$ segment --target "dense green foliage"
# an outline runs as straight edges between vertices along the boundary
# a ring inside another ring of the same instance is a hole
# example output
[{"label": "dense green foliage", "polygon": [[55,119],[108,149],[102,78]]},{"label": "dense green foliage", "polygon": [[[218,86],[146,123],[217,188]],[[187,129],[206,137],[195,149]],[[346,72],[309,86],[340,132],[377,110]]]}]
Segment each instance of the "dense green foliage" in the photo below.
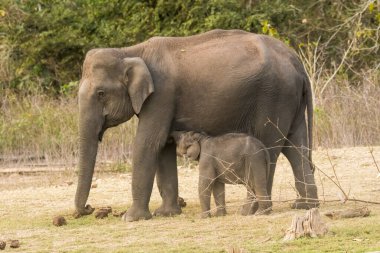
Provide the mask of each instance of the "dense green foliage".
[{"label": "dense green foliage", "polygon": [[[359,72],[364,68],[373,68],[378,62],[380,11],[380,1],[348,0],[344,1],[274,0],[181,0],[174,1],[160,0],[149,0],[145,1],[131,0],[126,1],[116,0],[2,0],[0,6],[0,37],[1,41],[0,54],[0,80],[2,88],[25,92],[42,91],[57,94],[70,92],[80,77],[81,66],[86,50],[97,47],[121,47],[138,43],[152,36],[181,36],[195,34],[216,28],[233,29],[242,29],[253,32],[268,34],[281,39],[297,49],[319,45],[327,66],[338,64],[343,57],[349,64],[342,71],[349,74]],[[347,45],[351,45],[349,55],[345,54]]]}]

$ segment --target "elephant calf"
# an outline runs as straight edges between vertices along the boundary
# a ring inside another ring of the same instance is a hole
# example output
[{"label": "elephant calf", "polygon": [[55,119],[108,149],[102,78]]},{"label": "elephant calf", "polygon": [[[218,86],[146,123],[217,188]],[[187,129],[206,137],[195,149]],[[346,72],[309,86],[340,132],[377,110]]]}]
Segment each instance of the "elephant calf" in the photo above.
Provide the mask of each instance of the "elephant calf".
[{"label": "elephant calf", "polygon": [[241,211],[242,215],[256,214],[266,214],[270,213],[272,204],[267,189],[267,182],[269,174],[270,164],[270,159],[269,154],[264,145],[257,139],[249,135],[238,133],[231,133],[215,137],[206,136],[206,135],[194,132],[173,132],[171,136],[173,137],[177,145],[177,155],[187,157],[191,159],[199,161],[199,195],[202,212],[202,218],[210,217],[210,199],[212,190],[217,209],[216,216],[226,215],[225,200],[225,184],[244,184],[247,188],[247,199]]}]

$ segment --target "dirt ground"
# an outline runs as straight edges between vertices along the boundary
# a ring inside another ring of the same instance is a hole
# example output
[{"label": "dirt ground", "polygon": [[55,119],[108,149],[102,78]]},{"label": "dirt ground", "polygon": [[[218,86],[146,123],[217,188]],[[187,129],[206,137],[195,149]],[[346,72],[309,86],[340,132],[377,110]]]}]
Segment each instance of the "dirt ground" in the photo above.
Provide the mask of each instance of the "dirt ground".
[{"label": "dirt ground", "polygon": [[[194,167],[184,166],[179,168],[179,194],[188,203],[180,216],[167,218],[155,217],[151,220],[129,223],[125,223],[114,217],[98,221],[92,216],[74,220],[71,215],[74,210],[74,198],[76,187],[76,177],[72,167],[62,171],[46,173],[32,173],[21,175],[17,173],[3,173],[0,166],[0,240],[19,239],[21,244],[20,249],[11,249],[7,246],[6,251],[35,252],[196,252],[225,252],[234,249],[243,249],[247,252],[344,252],[362,252],[380,250],[380,205],[350,201],[345,203],[329,201],[342,199],[343,195],[337,186],[338,184],[350,198],[380,203],[380,162],[380,147],[373,147],[372,152],[375,162],[368,147],[321,150],[314,151],[314,161],[318,169],[315,174],[321,201],[320,212],[366,206],[372,211],[370,217],[333,221],[323,217],[331,232],[322,239],[303,239],[288,243],[281,242],[285,231],[289,226],[292,218],[295,214],[303,215],[304,211],[290,209],[290,202],[283,202],[296,198],[293,178],[290,166],[284,157],[280,157],[276,172],[273,193],[274,206],[272,215],[243,217],[237,212],[245,197],[245,188],[237,185],[226,185],[227,216],[203,220],[199,218],[200,210],[197,195],[198,170]],[[113,174],[97,172],[94,179],[98,187],[91,189],[88,202],[94,207],[110,206],[119,211],[127,209],[131,202],[131,174]],[[68,225],[63,227],[54,227],[51,222],[53,217],[59,214],[64,215],[68,221]],[[150,204],[151,211],[158,207],[161,199],[155,185]]]}]

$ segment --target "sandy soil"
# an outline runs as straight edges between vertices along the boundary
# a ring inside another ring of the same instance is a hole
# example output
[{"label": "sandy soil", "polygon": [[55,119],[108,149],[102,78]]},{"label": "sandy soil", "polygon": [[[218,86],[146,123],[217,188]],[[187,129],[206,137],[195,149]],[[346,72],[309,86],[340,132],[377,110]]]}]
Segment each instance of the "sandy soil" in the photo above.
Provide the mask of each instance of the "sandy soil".
[{"label": "sandy soil", "polygon": [[[70,213],[74,210],[73,205],[76,186],[76,177],[72,168],[65,171],[26,175],[20,175],[16,173],[0,175],[0,229],[3,222],[20,217],[33,219],[36,215],[52,217],[60,213]],[[317,166],[316,177],[320,199],[328,201],[341,199],[342,194],[337,185],[341,187],[350,198],[376,202],[380,202],[380,174],[368,147],[321,150],[314,151],[314,161]],[[131,174],[113,174],[97,172],[93,181],[97,183],[97,188],[91,189],[88,203],[95,207],[107,206],[107,205],[125,208],[131,204]],[[280,157],[276,172],[273,192],[274,210],[271,220],[277,217],[287,218],[295,213],[289,207],[290,202],[283,203],[282,201],[297,198],[294,189],[294,181],[290,167],[285,157]],[[180,196],[184,198],[188,205],[181,216],[197,220],[199,208],[197,193],[197,186],[198,172],[196,168],[180,167],[179,172],[179,188]],[[227,209],[231,219],[241,219],[237,212],[245,196],[245,190],[243,186],[227,185],[226,190]],[[50,233],[42,229],[37,230],[29,229],[15,229],[10,232],[0,231],[0,238],[9,238],[10,234],[22,239],[35,237],[37,232],[41,235]],[[158,206],[161,198],[155,186],[151,200],[151,210]],[[321,202],[321,210],[327,210],[331,207],[343,209],[345,205],[338,202],[331,204]],[[380,165],[380,147],[373,147],[373,155],[378,165]],[[136,226],[147,226],[152,221],[133,223],[128,228],[136,228]],[[156,218],[156,227],[173,218]],[[380,215],[380,205],[369,205],[375,214]],[[351,205],[366,206],[364,202]],[[64,244],[76,239],[67,238]],[[265,234],[259,238],[265,240]],[[133,241],[133,237],[127,239]]]},{"label": "sandy soil", "polygon": [[[350,198],[380,202],[380,178],[378,169],[370,153],[370,147],[358,147],[315,151],[313,159],[317,167],[315,176],[318,187],[320,200],[338,200],[342,195],[336,184],[340,185]],[[38,212],[47,213],[52,210],[71,208],[76,187],[76,177],[72,167],[56,172],[24,175],[16,173],[0,174],[0,201],[3,205],[0,210],[0,216],[5,215],[15,205],[20,205],[33,198],[37,200],[31,204]],[[92,181],[97,183],[98,187],[91,190],[89,202],[94,205],[101,205],[130,204],[131,190],[131,174],[113,174],[98,172]],[[294,187],[294,180],[290,166],[285,157],[280,156],[276,170],[273,194],[273,201],[282,201],[296,198]],[[198,171],[195,166],[179,166],[179,194],[187,201],[197,202],[197,189]],[[244,199],[246,189],[240,185],[226,185],[226,200]],[[380,147],[373,147],[373,155],[379,167],[380,165]],[[151,197],[152,202],[160,202],[160,196],[155,186]]]}]

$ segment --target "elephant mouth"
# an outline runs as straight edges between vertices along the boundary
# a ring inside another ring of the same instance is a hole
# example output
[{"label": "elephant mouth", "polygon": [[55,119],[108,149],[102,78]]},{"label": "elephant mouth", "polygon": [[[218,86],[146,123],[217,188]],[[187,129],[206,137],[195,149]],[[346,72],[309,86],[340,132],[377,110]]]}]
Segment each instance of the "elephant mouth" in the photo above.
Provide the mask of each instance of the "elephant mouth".
[{"label": "elephant mouth", "polygon": [[104,119],[104,122],[100,131],[98,135],[98,140],[101,142],[103,138],[103,136],[105,132],[108,128],[116,127],[116,126],[125,121],[116,120],[108,117],[108,115],[106,115]]},{"label": "elephant mouth", "polygon": [[98,135],[98,138],[99,142],[102,142],[103,136],[108,127],[107,126],[106,121],[107,123],[107,117],[105,117],[103,122],[102,127]]},{"label": "elephant mouth", "polygon": [[98,138],[99,142],[102,142],[103,136],[106,129],[104,128],[102,128],[102,129],[98,135]]}]

